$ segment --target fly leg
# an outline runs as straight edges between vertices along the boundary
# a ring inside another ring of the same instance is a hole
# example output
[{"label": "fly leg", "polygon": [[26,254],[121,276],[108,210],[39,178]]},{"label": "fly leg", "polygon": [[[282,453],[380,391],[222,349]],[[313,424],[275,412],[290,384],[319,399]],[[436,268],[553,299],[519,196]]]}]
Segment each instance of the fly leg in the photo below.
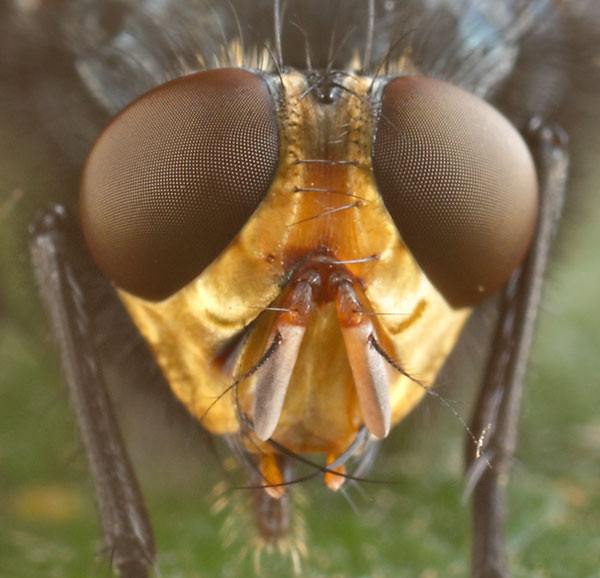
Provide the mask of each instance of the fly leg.
[{"label": "fly leg", "polygon": [[472,430],[476,435],[481,434],[477,450],[470,444],[467,453],[467,493],[472,494],[473,508],[473,543],[472,578],[509,578],[504,539],[505,488],[516,443],[518,419],[524,378],[551,244],[559,222],[564,198],[568,166],[567,137],[560,128],[546,126],[537,118],[531,121],[526,135],[535,161],[538,174],[540,194],[539,220],[529,253],[522,267],[512,276],[500,297],[500,309],[491,352],[473,419]]},{"label": "fly leg", "polygon": [[121,578],[145,578],[148,574],[148,567],[154,564],[155,550],[154,537],[137,482],[123,443],[92,342],[89,314],[86,310],[85,295],[75,265],[75,254],[69,243],[70,236],[67,216],[63,207],[55,205],[39,213],[30,227],[30,249],[35,273],[42,299],[50,316],[54,333],[59,346],[63,370],[95,489],[99,520],[104,542],[114,569]]}]

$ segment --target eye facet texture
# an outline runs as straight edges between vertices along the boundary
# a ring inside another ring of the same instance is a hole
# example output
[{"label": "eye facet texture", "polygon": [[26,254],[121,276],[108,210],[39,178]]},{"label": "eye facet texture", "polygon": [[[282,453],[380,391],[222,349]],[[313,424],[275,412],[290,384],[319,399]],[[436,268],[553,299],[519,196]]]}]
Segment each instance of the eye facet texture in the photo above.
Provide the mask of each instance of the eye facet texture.
[{"label": "eye facet texture", "polygon": [[279,152],[278,128],[272,98],[264,81],[246,70],[218,69],[193,74],[164,84],[137,99],[114,118],[97,140],[88,158],[82,179],[80,201],[84,233],[95,260],[104,273],[120,287],[138,296],[155,300],[166,298],[190,282],[208,266],[234,238],[264,198],[277,168]]},{"label": "eye facet texture", "polygon": [[524,258],[535,228],[538,205],[537,181],[534,164],[526,144],[511,123],[490,105],[467,92],[443,81],[424,77],[407,76],[392,80],[384,89],[372,156],[375,179],[385,204],[396,225],[403,240],[429,279],[453,307],[472,306],[499,289]]}]

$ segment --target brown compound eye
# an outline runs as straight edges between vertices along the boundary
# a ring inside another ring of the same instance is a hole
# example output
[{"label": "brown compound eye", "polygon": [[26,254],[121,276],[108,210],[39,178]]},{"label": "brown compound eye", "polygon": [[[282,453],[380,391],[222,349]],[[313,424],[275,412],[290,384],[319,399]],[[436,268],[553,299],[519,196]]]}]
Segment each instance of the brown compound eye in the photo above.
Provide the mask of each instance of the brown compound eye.
[{"label": "brown compound eye", "polygon": [[372,161],[376,182],[385,204],[404,242],[430,280],[453,307],[472,306],[499,289],[525,256],[534,232],[538,207],[538,188],[534,163],[525,142],[509,121],[490,105],[467,92],[445,82],[430,78],[407,76],[392,80],[383,90],[380,115],[373,145]]},{"label": "brown compound eye", "polygon": [[80,203],[84,233],[92,254],[100,269],[121,288],[143,298],[158,300],[168,297],[194,279],[226,248],[264,198],[277,168],[279,153],[278,129],[272,98],[264,81],[250,72],[237,69],[218,69],[193,74],[164,84],[137,99],[113,119],[97,140],[87,160],[81,184]]}]

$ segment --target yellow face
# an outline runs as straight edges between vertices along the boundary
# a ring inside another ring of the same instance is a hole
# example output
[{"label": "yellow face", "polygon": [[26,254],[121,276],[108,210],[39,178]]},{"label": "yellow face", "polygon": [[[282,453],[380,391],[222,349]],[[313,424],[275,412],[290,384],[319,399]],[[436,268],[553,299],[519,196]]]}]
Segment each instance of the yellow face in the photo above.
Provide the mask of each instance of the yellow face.
[{"label": "yellow face", "polygon": [[[291,71],[281,76],[283,98],[277,110],[281,146],[278,167],[265,199],[225,251],[193,281],[162,302],[148,301],[121,290],[120,296],[150,346],[175,395],[211,433],[229,434],[244,430],[247,450],[261,453],[261,469],[269,481],[278,481],[271,456],[277,450],[265,440],[271,439],[293,452],[326,454],[329,464],[347,449],[364,426],[374,437],[382,437],[420,401],[453,347],[470,309],[451,307],[430,282],[404,244],[375,184],[371,159],[375,117],[368,96],[371,78],[343,76],[341,95],[334,104],[321,102],[302,74]],[[414,380],[392,367],[391,360],[405,370]]]}]

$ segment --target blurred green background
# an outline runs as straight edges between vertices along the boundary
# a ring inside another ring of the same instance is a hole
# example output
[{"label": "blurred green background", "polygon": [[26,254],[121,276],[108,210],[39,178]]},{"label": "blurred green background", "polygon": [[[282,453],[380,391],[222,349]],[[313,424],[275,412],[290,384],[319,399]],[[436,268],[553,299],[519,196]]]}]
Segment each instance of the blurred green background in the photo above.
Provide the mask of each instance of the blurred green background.
[{"label": "blurred green background", "polygon": [[[598,305],[600,229],[596,226],[600,213],[595,197],[572,214],[549,280],[525,397],[519,448],[510,486],[508,537],[511,563],[516,578],[599,578],[600,525],[600,391],[598,375],[600,309]],[[3,578],[108,576],[108,568],[100,554],[92,493],[60,375],[52,340],[34,294],[19,229],[25,225],[13,190],[2,190],[0,251],[3,280],[0,339],[0,574]],[[394,483],[348,485],[347,496],[327,491],[319,478],[295,490],[306,535],[307,556],[302,562],[301,576],[409,578],[464,577],[468,575],[469,540],[468,509],[461,504],[461,453],[464,429],[453,416],[430,398],[386,440],[370,477]],[[125,425],[157,535],[162,577],[250,576],[254,573],[249,492],[228,492],[229,504],[215,515],[215,487],[224,476],[214,457],[165,421],[160,427],[151,422],[147,434],[139,424]],[[260,571],[262,576],[292,576],[290,560],[263,553]],[[468,418],[471,388],[451,388],[458,410]],[[229,524],[237,529],[234,533],[222,530]]]}]

